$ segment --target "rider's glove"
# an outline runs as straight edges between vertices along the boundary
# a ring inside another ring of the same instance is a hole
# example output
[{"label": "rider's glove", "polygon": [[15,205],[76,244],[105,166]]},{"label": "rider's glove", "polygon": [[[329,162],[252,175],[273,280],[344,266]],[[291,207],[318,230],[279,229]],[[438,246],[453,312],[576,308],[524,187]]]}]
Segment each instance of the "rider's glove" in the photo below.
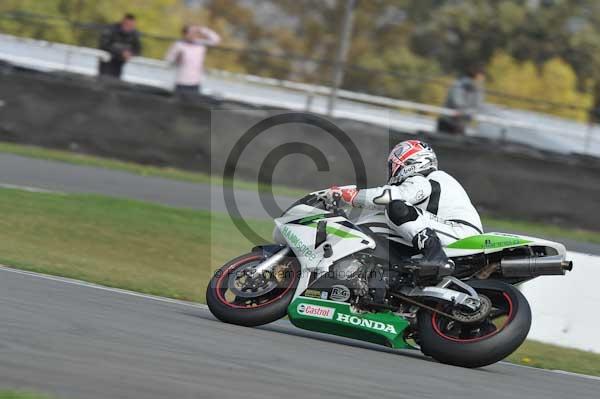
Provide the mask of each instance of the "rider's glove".
[{"label": "rider's glove", "polygon": [[340,198],[345,202],[351,205],[354,199],[358,193],[358,190],[354,188],[341,188],[337,186],[332,186],[328,191],[327,195],[330,200],[335,199],[335,197]]}]

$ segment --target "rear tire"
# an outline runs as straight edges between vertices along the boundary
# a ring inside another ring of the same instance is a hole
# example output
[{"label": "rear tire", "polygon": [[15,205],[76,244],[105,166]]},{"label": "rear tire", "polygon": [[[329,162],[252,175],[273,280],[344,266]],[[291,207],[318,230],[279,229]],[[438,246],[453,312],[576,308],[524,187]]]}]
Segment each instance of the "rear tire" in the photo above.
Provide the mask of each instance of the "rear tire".
[{"label": "rear tire", "polygon": [[502,326],[495,329],[491,324],[485,325],[489,330],[479,336],[470,337],[456,336],[444,332],[443,326],[448,326],[448,319],[424,309],[419,311],[418,318],[419,341],[423,353],[443,363],[464,367],[473,368],[481,367],[495,363],[505,358],[516,350],[526,338],[531,325],[531,310],[526,298],[514,287],[501,281],[493,280],[475,280],[467,282],[478,292],[498,298],[497,302],[505,301],[507,308],[507,314]]},{"label": "rear tire", "polygon": [[290,279],[285,286],[279,287],[269,293],[269,298],[257,297],[264,302],[249,305],[226,301],[225,293],[228,289],[229,277],[239,269],[251,263],[256,263],[263,260],[263,252],[253,252],[241,256],[230,261],[215,272],[208,285],[206,293],[206,302],[212,314],[220,320],[227,323],[251,327],[270,323],[286,316],[287,308],[294,294],[300,275],[300,268],[298,262],[294,257],[286,259],[292,267]]}]

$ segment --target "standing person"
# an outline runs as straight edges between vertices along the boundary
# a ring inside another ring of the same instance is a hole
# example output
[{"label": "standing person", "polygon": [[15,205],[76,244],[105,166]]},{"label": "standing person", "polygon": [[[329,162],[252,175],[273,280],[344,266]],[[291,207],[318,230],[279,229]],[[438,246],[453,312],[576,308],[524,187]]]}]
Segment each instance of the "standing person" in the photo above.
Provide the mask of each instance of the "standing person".
[{"label": "standing person", "polygon": [[193,26],[185,26],[182,30],[182,39],[173,43],[166,55],[166,61],[176,66],[176,79],[175,94],[185,97],[192,97],[198,95],[200,90],[204,72],[204,63],[207,47],[217,45],[221,40],[219,35],[215,32],[207,27]]},{"label": "standing person", "polygon": [[473,66],[466,70],[464,76],[456,80],[452,85],[449,90],[444,107],[456,110],[458,114],[454,116],[441,116],[438,120],[438,131],[445,133],[456,134],[465,134],[466,128],[475,113],[482,109],[485,95],[484,88],[485,75],[483,69]]},{"label": "standing person", "polygon": [[136,28],[136,19],[133,14],[127,13],[120,22],[110,26],[102,33],[100,41],[99,48],[110,53],[111,59],[105,62],[101,61],[99,65],[99,74],[103,76],[121,77],[123,65],[133,56],[139,55],[141,51],[140,35]]}]

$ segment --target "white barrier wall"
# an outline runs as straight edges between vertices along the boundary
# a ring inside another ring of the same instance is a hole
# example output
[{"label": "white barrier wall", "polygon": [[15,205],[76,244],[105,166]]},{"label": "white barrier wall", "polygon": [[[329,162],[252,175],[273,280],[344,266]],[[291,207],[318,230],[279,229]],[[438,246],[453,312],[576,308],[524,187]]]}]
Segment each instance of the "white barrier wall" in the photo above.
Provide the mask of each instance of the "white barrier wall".
[{"label": "white barrier wall", "polygon": [[543,276],[520,286],[521,290],[531,304],[533,319],[532,327],[528,338],[548,343],[600,353],[600,257],[573,252],[569,252],[567,258],[574,262],[574,269],[565,276]]}]

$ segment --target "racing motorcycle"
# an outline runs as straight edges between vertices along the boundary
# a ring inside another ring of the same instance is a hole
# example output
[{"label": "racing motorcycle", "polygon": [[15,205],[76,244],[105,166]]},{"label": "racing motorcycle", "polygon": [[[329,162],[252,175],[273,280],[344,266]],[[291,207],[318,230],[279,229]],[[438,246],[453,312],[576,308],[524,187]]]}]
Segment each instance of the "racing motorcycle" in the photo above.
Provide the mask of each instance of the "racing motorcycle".
[{"label": "racing motorcycle", "polygon": [[514,352],[526,338],[531,324],[531,309],[526,299],[513,285],[544,275],[563,275],[573,267],[572,262],[565,260],[566,250],[562,244],[532,237],[500,233],[489,233],[471,236],[448,245],[443,249],[456,265],[452,275],[442,272],[439,266],[414,261],[419,256],[410,245],[389,229],[383,213],[375,211],[357,216],[348,215],[339,197],[327,195],[327,189],[311,193],[294,203],[275,221],[274,244],[257,246],[250,252],[232,260],[216,271],[207,288],[206,298],[209,309],[220,321],[245,326],[256,326],[266,324],[288,316],[291,323],[299,328],[361,340],[396,348],[420,349],[423,353],[443,363],[472,368],[485,366],[497,362]]}]

